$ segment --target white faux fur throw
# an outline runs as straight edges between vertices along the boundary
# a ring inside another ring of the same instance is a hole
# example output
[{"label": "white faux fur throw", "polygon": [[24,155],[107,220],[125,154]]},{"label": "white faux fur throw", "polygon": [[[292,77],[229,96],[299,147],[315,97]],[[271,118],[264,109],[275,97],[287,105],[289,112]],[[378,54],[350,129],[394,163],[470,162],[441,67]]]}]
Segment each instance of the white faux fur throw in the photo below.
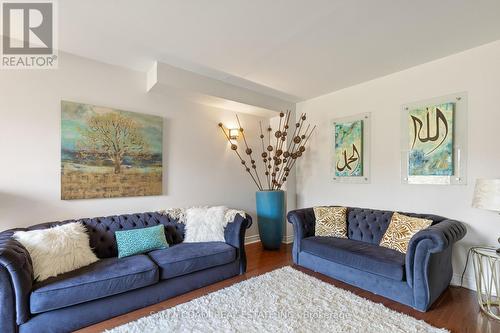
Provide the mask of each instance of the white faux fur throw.
[{"label": "white faux fur throw", "polygon": [[19,231],[14,233],[13,237],[21,243],[28,251],[32,260],[35,280],[41,281],[54,276],[86,266],[99,260],[91,249],[89,243],[89,238],[85,228],[81,223],[75,222],[62,225],[47,229],[27,231]]},{"label": "white faux fur throw", "polygon": [[232,222],[234,219],[236,214],[241,214],[245,217],[245,213],[240,211],[229,209],[223,206],[218,206],[214,207],[195,207],[187,209],[183,212],[177,208],[176,212],[179,220],[186,224],[184,242],[198,242],[225,241],[224,234],[224,230],[228,223]]},{"label": "white faux fur throw", "polygon": [[[158,212],[164,215],[168,215],[170,218],[178,220],[179,224],[180,223],[186,224],[186,211],[191,208],[169,208]],[[246,217],[246,211],[228,208],[224,206],[219,207],[224,207],[225,211],[224,219],[226,224],[232,222],[237,214],[239,214],[243,217]],[[202,207],[190,207],[193,208],[203,208],[208,209],[209,207],[206,206]]]}]

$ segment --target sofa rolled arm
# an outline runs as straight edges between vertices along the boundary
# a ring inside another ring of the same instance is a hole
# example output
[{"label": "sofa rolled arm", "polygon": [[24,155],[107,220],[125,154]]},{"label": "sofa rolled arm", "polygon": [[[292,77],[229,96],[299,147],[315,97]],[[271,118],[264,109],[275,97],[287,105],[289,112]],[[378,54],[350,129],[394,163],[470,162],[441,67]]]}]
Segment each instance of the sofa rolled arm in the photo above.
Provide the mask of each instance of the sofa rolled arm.
[{"label": "sofa rolled arm", "polygon": [[[408,281],[411,287],[413,284],[413,275],[416,258],[424,258],[426,253],[418,253],[425,250],[425,252],[434,253],[442,252],[454,243],[463,238],[467,231],[465,225],[459,221],[447,219],[433,225],[415,234],[410,241],[406,256],[406,266]],[[423,240],[427,245],[424,247],[419,245]]]},{"label": "sofa rolled arm", "polygon": [[315,225],[316,221],[313,208],[307,208],[290,211],[287,215],[287,221],[293,225],[294,233],[294,239],[292,253],[293,260],[295,264],[298,264],[298,255],[300,251],[301,247],[301,240],[307,237],[314,236],[315,232]]},{"label": "sofa rolled arm", "polygon": [[[13,301],[4,300],[15,307],[0,307],[0,317],[3,321],[8,318],[18,325],[22,324],[28,320],[30,314],[28,301],[33,282],[33,267],[30,255],[26,249],[16,240],[12,236],[14,231],[8,231],[0,233],[0,270],[3,272],[0,275],[0,295],[13,297]],[[2,323],[0,327],[4,327]]]},{"label": "sofa rolled arm", "polygon": [[252,218],[247,213],[245,217],[239,214],[236,214],[234,220],[226,225],[224,233],[226,243],[236,248],[237,250],[237,256],[240,260],[240,274],[246,273],[246,264],[245,241],[245,237],[246,229],[250,228],[252,224]]},{"label": "sofa rolled arm", "polygon": [[446,219],[425,229],[420,231],[413,236],[408,247],[408,253],[414,253],[419,241],[424,239],[428,239],[432,241],[433,247],[429,250],[433,253],[440,252],[444,250],[455,242],[463,238],[467,231],[465,225],[458,221]]},{"label": "sofa rolled arm", "polygon": [[[428,305],[432,304],[434,298],[438,296],[443,288],[447,287],[451,279],[452,274],[451,259],[451,249],[453,244],[463,238],[466,234],[467,230],[464,224],[458,221],[445,219],[415,234],[410,241],[406,255],[406,273],[408,285],[415,289],[415,302],[418,308],[424,309]],[[433,277],[429,276],[431,270],[439,270],[439,274],[433,274]]]}]

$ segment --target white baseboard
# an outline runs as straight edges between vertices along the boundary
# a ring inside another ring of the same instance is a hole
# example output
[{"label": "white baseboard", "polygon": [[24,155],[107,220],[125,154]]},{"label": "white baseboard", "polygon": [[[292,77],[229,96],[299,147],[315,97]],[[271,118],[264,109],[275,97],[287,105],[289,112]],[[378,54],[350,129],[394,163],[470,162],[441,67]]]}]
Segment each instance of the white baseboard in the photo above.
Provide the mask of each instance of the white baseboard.
[{"label": "white baseboard", "polygon": [[[249,244],[253,243],[260,242],[260,238],[259,235],[252,235],[250,236],[246,236],[245,239],[245,244]],[[282,243],[287,244],[293,243],[293,239],[294,239],[293,235],[287,235],[289,236],[284,236],[282,240]]]},{"label": "white baseboard", "polygon": [[292,235],[288,235],[283,237],[282,243],[289,244],[293,243],[294,237],[293,233]]},{"label": "white baseboard", "polygon": [[476,291],[476,286],[474,278],[473,278],[469,276],[465,275],[463,279],[463,283],[461,286],[461,274],[456,274],[455,272],[452,277],[450,284],[454,286],[460,286],[471,290]]},{"label": "white baseboard", "polygon": [[260,238],[259,235],[252,235],[250,236],[246,236],[245,239],[245,244],[249,244],[253,243],[260,242]]},{"label": "white baseboard", "polygon": [[[465,275],[463,280],[463,284],[462,285],[460,284],[461,280],[461,274],[453,274],[451,283],[449,284],[456,286],[460,286],[477,292],[477,288],[475,280],[475,277]],[[492,294],[494,296],[496,296],[496,293],[493,287]],[[483,293],[485,293],[485,291],[483,288]]]}]

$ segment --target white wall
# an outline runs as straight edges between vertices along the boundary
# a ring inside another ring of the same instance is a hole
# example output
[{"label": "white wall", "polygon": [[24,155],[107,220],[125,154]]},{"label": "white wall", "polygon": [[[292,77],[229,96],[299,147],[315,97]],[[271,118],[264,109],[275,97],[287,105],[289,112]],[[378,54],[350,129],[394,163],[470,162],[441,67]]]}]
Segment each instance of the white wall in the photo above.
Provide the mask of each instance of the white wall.
[{"label": "white wall", "polygon": [[[471,202],[475,179],[481,177],[500,177],[500,40],[493,43],[335,92],[297,104],[297,114],[307,112],[311,123],[318,125],[318,130],[311,140],[307,156],[299,162],[297,173],[297,184],[298,206],[303,207],[326,204],[334,204],[425,213],[433,213],[460,220],[467,224],[468,234],[454,249],[454,283],[463,270],[467,250],[470,246],[480,244],[498,245],[495,239],[500,236],[500,216],[494,213],[471,208]],[[467,90],[469,99],[468,114],[468,185],[445,186],[403,185],[400,180],[400,112],[402,104]],[[372,111],[371,164],[371,184],[333,184],[330,174],[330,121],[335,118],[357,114]],[[469,267],[466,283],[472,288],[472,267]]]},{"label": "white wall", "polygon": [[[222,204],[232,207],[244,209],[255,216],[255,187],[228,146],[217,125],[220,121],[229,126],[236,126],[234,113],[205,106],[177,98],[174,91],[171,95],[147,94],[146,89],[146,74],[61,53],[58,70],[22,70],[0,71],[0,230],[15,227],[21,227],[54,220],[159,210],[164,208]],[[164,196],[60,201],[60,100],[69,100],[164,116]],[[268,119],[255,117],[247,114],[239,114],[252,145],[258,148],[258,120],[268,124]],[[256,234],[256,222],[247,235]]]}]

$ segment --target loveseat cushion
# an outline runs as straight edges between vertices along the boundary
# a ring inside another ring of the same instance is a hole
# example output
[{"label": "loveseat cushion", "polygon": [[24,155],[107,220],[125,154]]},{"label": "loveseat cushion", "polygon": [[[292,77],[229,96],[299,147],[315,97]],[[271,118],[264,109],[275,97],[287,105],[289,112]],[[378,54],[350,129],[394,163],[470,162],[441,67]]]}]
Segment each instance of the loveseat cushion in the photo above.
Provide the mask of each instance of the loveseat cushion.
[{"label": "loveseat cushion", "polygon": [[166,249],[152,251],[148,254],[151,258],[160,268],[160,279],[167,279],[183,275],[232,262],[236,259],[236,248],[223,242],[200,242],[198,243],[182,243]]},{"label": "loveseat cushion", "polygon": [[121,293],[131,290],[151,285],[158,282],[158,267],[145,255],[137,255],[124,258],[113,258],[103,259],[91,265],[46,280],[35,285],[30,296],[30,309],[32,313],[39,313],[61,308]]},{"label": "loveseat cushion", "polygon": [[301,251],[309,253],[331,261],[340,264],[389,278],[394,280],[401,281],[405,279],[405,255],[397,251],[361,241],[330,237],[318,237],[314,236],[303,239],[301,243]]}]

